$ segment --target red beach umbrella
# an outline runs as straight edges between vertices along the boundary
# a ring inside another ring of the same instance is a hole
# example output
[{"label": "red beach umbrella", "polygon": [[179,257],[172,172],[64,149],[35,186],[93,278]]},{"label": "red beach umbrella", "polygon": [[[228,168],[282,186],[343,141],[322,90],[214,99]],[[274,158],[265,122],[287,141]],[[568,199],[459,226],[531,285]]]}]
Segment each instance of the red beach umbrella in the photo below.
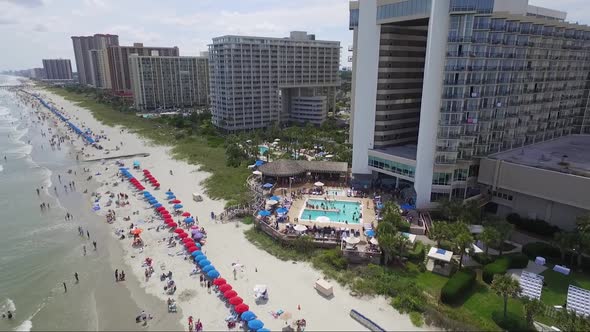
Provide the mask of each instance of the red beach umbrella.
[{"label": "red beach umbrella", "polygon": [[174,222],[174,221],[170,215],[169,214],[167,215],[163,215],[164,221],[167,222]]},{"label": "red beach umbrella", "polygon": [[167,209],[163,206],[159,206],[161,207],[156,208],[156,210],[161,212],[162,211]]},{"label": "red beach umbrella", "polygon": [[175,230],[175,233],[180,234],[185,233],[183,229],[178,228],[178,229]]},{"label": "red beach umbrella", "polygon": [[226,299],[229,299],[238,295],[236,291],[232,290],[227,290],[229,291],[224,292],[224,294],[223,294]]},{"label": "red beach umbrella", "polygon": [[160,185],[158,182],[154,182],[156,183],[152,183],[153,186],[157,188],[161,186]]},{"label": "red beach umbrella", "polygon": [[249,306],[243,303],[238,305],[233,309],[237,312],[235,313],[241,314],[249,310]]},{"label": "red beach umbrella", "polygon": [[236,296],[229,299],[229,303],[235,306],[236,306],[243,303],[243,299],[241,297],[237,296]]},{"label": "red beach umbrella", "polygon": [[147,169],[143,169],[143,173],[149,173],[151,172]]},{"label": "red beach umbrella", "polygon": [[177,199],[175,199],[170,202],[176,204],[182,203],[181,202],[181,201]]},{"label": "red beach umbrella", "polygon": [[181,214],[183,215],[181,216],[188,217],[191,215],[189,212],[185,212]]},{"label": "red beach umbrella", "polygon": [[187,238],[188,236],[188,234],[184,233],[177,233],[180,235],[177,235],[181,238]]},{"label": "red beach umbrella", "polygon": [[191,242],[195,243],[193,242],[195,241],[190,238],[186,238],[182,240],[183,242],[184,243]]},{"label": "red beach umbrella", "polygon": [[187,250],[188,252],[192,253],[199,250],[196,246],[190,246],[192,247],[188,247]]},{"label": "red beach umbrella", "polygon": [[154,178],[150,178],[149,180],[153,185],[153,183],[157,183],[158,181]]},{"label": "red beach umbrella", "polygon": [[168,224],[170,227],[177,227],[177,223],[173,222]]},{"label": "red beach umbrella", "polygon": [[169,211],[165,210],[164,209],[161,213],[162,216],[166,218],[167,217],[172,218]]},{"label": "red beach umbrella", "polygon": [[184,242],[184,245],[187,249],[191,247],[196,247],[195,242],[193,241],[189,238],[185,238],[182,240],[190,240],[186,242]]},{"label": "red beach umbrella", "polygon": [[[227,292],[228,291],[232,290],[232,286],[226,283],[223,284],[219,286],[219,291],[223,293]],[[214,280],[223,279],[225,283],[225,279],[221,278],[216,279]]]},{"label": "red beach umbrella", "polygon": [[137,185],[139,186],[136,186],[138,190],[142,191],[145,190],[145,187],[141,185]]},{"label": "red beach umbrella", "polygon": [[[215,280],[214,278],[213,284],[219,286],[226,285],[226,280],[223,278],[216,278]],[[230,288],[231,290],[231,286],[228,285]]]}]

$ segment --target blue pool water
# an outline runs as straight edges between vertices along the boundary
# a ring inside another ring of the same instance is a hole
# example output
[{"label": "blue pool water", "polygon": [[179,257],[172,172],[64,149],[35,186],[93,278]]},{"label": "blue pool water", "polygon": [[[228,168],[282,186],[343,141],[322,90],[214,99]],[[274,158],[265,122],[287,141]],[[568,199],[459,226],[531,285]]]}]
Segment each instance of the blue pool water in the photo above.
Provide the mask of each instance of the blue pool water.
[{"label": "blue pool water", "polygon": [[[327,202],[322,200],[309,199],[307,202],[312,205],[315,205],[321,208],[321,203],[328,204],[329,211],[319,210],[313,210],[305,208],[303,210],[300,217],[301,220],[310,220],[315,221],[320,217],[328,217],[331,222],[345,223],[347,220],[349,224],[359,224],[358,218],[361,211],[361,203],[350,201],[331,201]],[[353,213],[356,212],[357,219],[353,220]]]},{"label": "blue pool water", "polygon": [[262,155],[269,150],[269,148],[265,146],[261,145],[259,147],[258,145],[260,155]]}]

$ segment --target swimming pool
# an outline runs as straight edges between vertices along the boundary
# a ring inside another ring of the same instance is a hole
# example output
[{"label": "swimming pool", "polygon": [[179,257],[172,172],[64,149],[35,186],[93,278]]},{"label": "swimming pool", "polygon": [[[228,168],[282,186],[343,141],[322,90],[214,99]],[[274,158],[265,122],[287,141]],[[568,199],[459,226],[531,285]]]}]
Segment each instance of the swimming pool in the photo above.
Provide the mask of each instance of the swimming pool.
[{"label": "swimming pool", "polygon": [[265,155],[263,154],[269,150],[269,148],[267,146],[261,145],[259,147],[258,145],[260,155]]},{"label": "swimming pool", "polygon": [[[343,223],[348,222],[348,224],[359,224],[361,209],[361,203],[353,201],[345,201],[333,200],[327,201],[320,199],[308,199],[307,203],[318,207],[321,210],[303,208],[299,220],[323,221],[330,222]],[[328,209],[323,211],[322,204],[327,205]]]}]

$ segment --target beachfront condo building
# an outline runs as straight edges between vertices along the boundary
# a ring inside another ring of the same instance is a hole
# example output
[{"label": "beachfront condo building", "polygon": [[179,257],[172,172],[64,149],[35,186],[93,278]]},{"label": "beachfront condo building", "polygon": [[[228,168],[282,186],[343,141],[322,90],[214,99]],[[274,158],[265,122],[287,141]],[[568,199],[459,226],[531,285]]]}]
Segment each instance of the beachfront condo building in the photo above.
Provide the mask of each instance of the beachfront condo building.
[{"label": "beachfront condo building", "polygon": [[93,66],[91,62],[90,53],[91,50],[104,49],[109,46],[114,45],[119,45],[118,37],[117,35],[103,34],[96,34],[92,36],[71,36],[72,39],[79,83],[83,85],[90,85],[95,86],[96,84],[94,79]]},{"label": "beachfront condo building", "polygon": [[129,57],[129,67],[134,103],[136,110],[147,110],[181,108],[207,105],[209,89],[208,56],[140,56],[132,53]]},{"label": "beachfront condo building", "polygon": [[[590,28],[585,25],[567,23],[565,12],[529,5],[527,0],[364,0],[350,2],[350,28],[353,32],[352,134],[353,152],[352,173],[362,182],[385,183],[413,189],[407,200],[418,208],[436,207],[436,201],[445,198],[466,199],[497,190],[486,167],[486,181],[478,180],[481,159],[516,149],[526,155],[528,147],[576,134],[590,134],[590,114],[587,110],[590,72]],[[517,195],[540,198],[545,195],[533,190],[539,185],[531,183],[519,183],[519,188],[512,188],[511,204],[515,204]],[[527,167],[537,167],[541,161],[531,157]],[[546,155],[539,153],[539,158],[555,158],[549,148]],[[515,181],[533,181],[528,177],[510,178]],[[578,202],[576,206],[590,210],[590,201],[586,207]],[[552,186],[551,190],[569,190]],[[570,201],[559,204],[575,206]]]},{"label": "beachfront condo building", "polygon": [[89,51],[90,55],[90,63],[92,76],[93,86],[100,89],[111,89],[112,85],[108,59],[108,53],[106,47],[101,49],[94,49]]},{"label": "beachfront condo building", "polygon": [[335,90],[339,83],[338,73],[340,53],[340,43],[336,41],[323,41],[315,39],[315,35],[300,31],[294,31],[286,38],[253,37],[228,35],[215,38],[209,46],[210,90],[212,121],[218,127],[228,131],[245,130],[268,127],[273,124],[291,121],[317,124],[321,124],[327,117],[328,110],[335,106]]},{"label": "beachfront condo building", "polygon": [[133,46],[111,46],[107,47],[107,58],[112,91],[115,95],[124,96],[131,96],[132,90],[129,68],[129,55],[134,54],[142,56],[179,56],[179,51],[178,47],[153,47],[145,46],[141,43],[134,43]]},{"label": "beachfront condo building", "polygon": [[43,59],[42,61],[45,74],[45,79],[50,80],[72,80],[72,74],[71,61],[68,59]]}]

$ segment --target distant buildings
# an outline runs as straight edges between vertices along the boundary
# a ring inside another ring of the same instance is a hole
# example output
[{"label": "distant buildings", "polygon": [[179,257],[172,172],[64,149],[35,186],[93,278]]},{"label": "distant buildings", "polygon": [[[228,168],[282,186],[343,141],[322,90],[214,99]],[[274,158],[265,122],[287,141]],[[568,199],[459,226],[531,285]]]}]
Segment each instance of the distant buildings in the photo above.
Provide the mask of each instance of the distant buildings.
[{"label": "distant buildings", "polygon": [[[178,47],[144,47],[142,43],[134,43],[134,46],[111,46],[107,47],[108,73],[110,76],[111,88],[115,94],[120,95],[127,96],[131,95],[132,88],[129,69],[129,55],[134,54],[141,56],[179,56],[179,51]],[[104,59],[104,55],[100,56]]]},{"label": "distant buildings", "polygon": [[47,81],[48,80],[72,80],[72,74],[71,63],[69,59],[43,59],[42,61]]},{"label": "distant buildings", "polygon": [[108,46],[119,45],[118,37],[117,35],[103,34],[96,34],[93,36],[72,36],[73,47],[74,51],[77,70],[80,84],[85,85],[89,85],[96,86],[95,78],[96,74],[93,70],[96,66],[91,62],[90,51],[104,49]]},{"label": "distant buildings", "polygon": [[208,104],[209,82],[208,56],[195,57],[165,56],[140,56],[132,53],[129,57],[129,71],[135,108],[139,110],[146,110],[191,107]]},{"label": "distant buildings", "polygon": [[46,79],[46,73],[44,68],[33,68],[29,70],[29,77],[34,79],[43,80],[41,79]]},{"label": "distant buildings", "polygon": [[335,89],[339,83],[338,75],[340,52],[340,43],[335,41],[325,41],[315,40],[315,36],[302,32],[291,32],[290,37],[284,38],[251,37],[245,36],[224,36],[215,38],[209,47],[210,91],[212,118],[213,123],[224,130],[233,131],[267,127],[274,123],[293,121],[320,124],[325,120],[329,108],[334,106]]},{"label": "distant buildings", "polygon": [[[366,183],[391,184],[408,194],[405,198],[419,209],[435,208],[437,200],[446,199],[484,198],[489,191],[494,197],[503,196],[504,214],[513,207],[521,213],[533,210],[544,204],[526,205],[525,196],[539,197],[573,207],[567,215],[561,205],[552,212],[549,204],[546,213],[538,213],[537,217],[553,220],[566,215],[570,218],[581,209],[590,209],[587,201],[562,200],[546,195],[539,186],[556,193],[569,190],[569,186],[558,188],[560,182],[550,182],[541,175],[536,177],[528,176],[527,167],[519,166],[520,177],[503,174],[505,160],[502,151],[522,151],[523,156],[542,142],[576,134],[590,134],[588,103],[590,64],[590,27],[566,22],[564,12],[529,5],[527,0],[416,0],[396,1],[362,0],[350,2],[350,24],[354,40],[351,126],[353,150],[352,172],[355,179],[365,178]],[[531,165],[545,163],[544,159],[554,159],[559,150],[548,149],[547,154],[539,153],[541,159],[518,163]],[[511,153],[511,158],[520,159],[519,153]]]}]

